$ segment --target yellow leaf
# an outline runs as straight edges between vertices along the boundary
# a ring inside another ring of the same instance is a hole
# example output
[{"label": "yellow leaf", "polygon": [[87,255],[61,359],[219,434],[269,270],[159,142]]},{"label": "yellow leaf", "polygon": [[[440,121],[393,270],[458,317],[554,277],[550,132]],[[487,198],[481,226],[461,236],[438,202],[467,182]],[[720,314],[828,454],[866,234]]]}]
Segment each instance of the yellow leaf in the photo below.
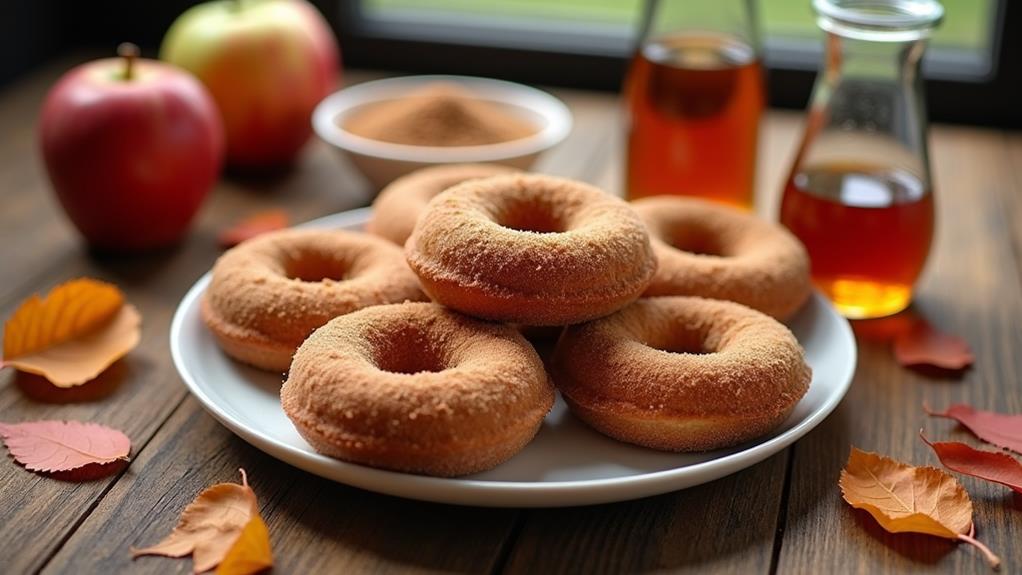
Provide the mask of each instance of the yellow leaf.
[{"label": "yellow leaf", "polygon": [[892,533],[911,532],[926,534],[967,542],[979,548],[987,557],[992,566],[996,567],[1000,561],[983,544],[973,538],[972,503],[967,492],[953,477],[941,470],[930,467],[914,467],[874,453],[865,452],[853,447],[848,462],[838,481],[844,498],[854,508],[864,509],[880,523],[883,528]]},{"label": "yellow leaf", "polygon": [[[191,554],[193,558],[193,569],[195,573],[201,573],[214,568],[226,558],[247,530],[253,531],[248,537],[258,539],[260,524],[265,536],[265,527],[260,518],[259,525],[252,526],[253,520],[259,518],[255,494],[249,486],[245,472],[241,470],[243,484],[227,483],[217,484],[204,490],[183,512],[177,526],[166,538],[154,546],[132,551],[134,557],[145,555],[158,555],[170,557],[183,557]],[[250,555],[243,549],[237,559],[239,565],[245,560],[259,561],[262,556]],[[271,561],[267,536],[265,557]]]},{"label": "yellow leaf", "polygon": [[0,367],[11,366],[18,370],[41,375],[58,387],[71,387],[91,380],[138,344],[141,316],[134,307],[125,303],[122,293],[113,285],[85,278],[65,282],[56,287],[43,299],[34,294],[22,304],[4,325],[4,356]]},{"label": "yellow leaf", "polygon": [[268,531],[261,517],[256,512],[246,525],[238,538],[216,570],[216,575],[248,575],[260,572],[271,567],[273,563]]}]

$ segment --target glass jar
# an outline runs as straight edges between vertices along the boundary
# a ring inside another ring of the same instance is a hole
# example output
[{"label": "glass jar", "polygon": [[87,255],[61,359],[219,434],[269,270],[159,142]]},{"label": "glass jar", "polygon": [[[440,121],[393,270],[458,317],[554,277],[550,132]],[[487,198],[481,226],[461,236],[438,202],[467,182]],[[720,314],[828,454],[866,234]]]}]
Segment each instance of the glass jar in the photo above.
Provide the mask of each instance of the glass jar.
[{"label": "glass jar", "polygon": [[756,14],[753,0],[716,0],[709,2],[686,0],[647,0],[638,47],[631,64],[624,88],[627,110],[627,158],[626,195],[631,199],[662,194],[698,196],[747,209],[753,208],[758,129],[765,98]]},{"label": "glass jar", "polygon": [[927,143],[927,123],[920,64],[929,34],[941,21],[944,11],[937,0],[813,0],[818,25],[826,32],[824,68],[818,76],[808,110],[805,132],[782,196],[780,221],[804,242],[811,258],[814,283],[832,300],[838,310],[849,318],[875,318],[899,312],[910,304],[913,288],[929,253],[934,227],[934,206]]}]

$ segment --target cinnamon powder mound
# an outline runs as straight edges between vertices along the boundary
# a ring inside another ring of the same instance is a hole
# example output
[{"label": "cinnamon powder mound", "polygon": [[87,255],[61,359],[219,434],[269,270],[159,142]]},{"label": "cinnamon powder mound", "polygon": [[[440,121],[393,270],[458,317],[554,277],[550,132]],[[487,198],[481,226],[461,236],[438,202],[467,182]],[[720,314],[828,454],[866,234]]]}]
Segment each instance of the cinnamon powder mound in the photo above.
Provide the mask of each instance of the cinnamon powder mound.
[{"label": "cinnamon powder mound", "polygon": [[422,146],[468,146],[501,143],[529,136],[537,132],[535,125],[503,109],[500,105],[474,97],[469,90],[451,84],[430,84],[410,93],[404,98],[376,103],[365,107],[347,120],[343,128],[352,133],[369,139],[398,144]]}]

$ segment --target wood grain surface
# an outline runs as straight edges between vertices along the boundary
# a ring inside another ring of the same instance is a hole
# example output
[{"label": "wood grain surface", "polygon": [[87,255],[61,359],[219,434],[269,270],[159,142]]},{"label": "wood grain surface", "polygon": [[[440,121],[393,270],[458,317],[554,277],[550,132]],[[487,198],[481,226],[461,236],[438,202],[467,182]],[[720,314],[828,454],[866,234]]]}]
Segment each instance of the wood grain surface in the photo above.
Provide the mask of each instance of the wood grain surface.
[{"label": "wood grain surface", "polygon": [[[852,445],[919,465],[940,466],[938,459],[917,435],[924,428],[930,438],[947,438],[982,445],[948,420],[925,417],[923,402],[939,410],[953,402],[968,402],[979,408],[1022,413],[1022,394],[1019,387],[1022,358],[1017,352],[1022,344],[1022,293],[1019,289],[1018,263],[1012,254],[1011,229],[1019,221],[1002,208],[1005,194],[1018,194],[1002,135],[982,130],[938,127],[932,133],[932,157],[938,213],[936,242],[911,310],[937,325],[970,341],[977,355],[976,366],[959,376],[917,372],[899,367],[891,358],[890,336],[906,316],[854,323],[859,347],[859,364],[851,389],[839,408],[819,427],[794,446],[793,473],[778,572],[823,572],[860,573],[933,571],[980,572],[989,569],[975,550],[936,538],[917,535],[885,533],[869,516],[842,503],[835,482]],[[1022,498],[1003,487],[959,475],[974,501],[977,537],[1002,556],[1007,573],[1022,569],[1022,514]]]},{"label": "wood grain surface", "polygon": [[[218,231],[243,216],[270,207],[284,207],[296,222],[367,204],[373,194],[364,181],[322,144],[312,143],[291,171],[257,177],[227,174],[211,195],[188,238],[176,248],[143,257],[94,254],[83,248],[51,195],[36,148],[35,120],[42,97],[55,78],[79,58],[64,59],[0,93],[0,314],[6,318],[24,297],[76,276],[89,275],[119,284],[144,316],[142,345],[95,382],[57,395],[35,378],[0,371],[0,422],[48,418],[91,420],[123,429],[133,440],[132,461],[114,476],[81,484],[31,474],[9,460],[0,465],[0,573],[189,573],[191,562],[152,557],[131,560],[129,548],[151,544],[171,530],[181,509],[206,485],[237,480],[239,466],[247,470],[271,534],[279,573],[598,573],[669,572],[772,573],[953,571],[983,573],[988,569],[973,550],[930,537],[885,534],[870,518],[842,503],[835,481],[852,445],[923,465],[938,463],[916,432],[976,442],[950,422],[925,418],[921,405],[967,401],[984,408],[1021,412],[1022,278],[1022,136],[969,128],[937,127],[932,133],[939,234],[914,309],[941,327],[964,336],[977,351],[977,365],[959,377],[905,370],[892,361],[889,336],[904,318],[855,324],[861,356],[852,390],[833,416],[793,447],[747,470],[696,488],[631,502],[567,509],[521,510],[471,508],[423,503],[379,495],[330,482],[283,464],[244,443],[209,417],[189,395],[171,365],[168,346],[169,319],[184,292],[216,260]],[[542,159],[536,171],[583,179],[619,194],[622,170],[621,123],[617,99],[611,95],[554,90],[572,109],[577,124],[568,141]],[[1022,499],[1001,487],[963,478],[975,501],[977,536],[1002,556],[1008,573],[1022,569]],[[759,212],[775,214],[778,193],[801,129],[801,114],[771,113],[764,122],[759,173]],[[379,75],[351,72],[350,83]]]}]

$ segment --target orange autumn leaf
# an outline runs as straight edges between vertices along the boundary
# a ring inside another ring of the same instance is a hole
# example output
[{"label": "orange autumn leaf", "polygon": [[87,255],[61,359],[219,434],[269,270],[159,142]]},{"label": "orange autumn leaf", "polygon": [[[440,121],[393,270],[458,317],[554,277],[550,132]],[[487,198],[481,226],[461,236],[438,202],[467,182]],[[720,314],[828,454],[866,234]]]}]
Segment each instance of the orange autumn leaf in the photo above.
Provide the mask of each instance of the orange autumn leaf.
[{"label": "orange autumn leaf", "polygon": [[957,336],[941,332],[924,319],[918,318],[911,328],[898,335],[894,342],[894,353],[897,360],[902,366],[915,366],[926,365],[951,370],[960,370],[972,365],[975,359],[971,349],[965,340]]},{"label": "orange autumn leaf", "polygon": [[[184,509],[178,524],[166,538],[154,546],[142,549],[132,550],[133,558],[145,555],[158,555],[170,557],[181,557],[192,555],[194,573],[200,573],[213,569],[231,555],[230,569],[238,569],[247,565],[261,565],[260,570],[272,564],[267,533],[258,512],[256,497],[247,482],[247,474],[241,469],[242,484],[230,483],[220,483],[206,489]],[[242,570],[231,573],[246,573]]]},{"label": "orange autumn leaf", "polygon": [[968,533],[972,526],[972,504],[967,494],[953,478],[940,470],[928,467],[916,468],[873,453],[869,453],[853,448],[848,462],[840,477],[839,483],[845,500],[854,507],[867,510],[889,532],[918,532],[954,539],[961,533]]},{"label": "orange autumn leaf", "polygon": [[36,421],[17,424],[0,423],[0,435],[14,459],[32,471],[52,472],[73,470],[90,464],[105,464],[127,459],[131,447],[129,438],[120,431],[96,424],[72,421]]},{"label": "orange autumn leaf", "polygon": [[278,209],[272,209],[256,213],[237,222],[230,227],[222,231],[219,237],[219,242],[222,247],[229,248],[264,233],[285,228],[289,226],[289,217],[285,211]]},{"label": "orange autumn leaf", "polygon": [[972,503],[967,492],[953,477],[941,470],[930,467],[914,467],[874,453],[865,452],[853,447],[847,464],[838,481],[843,497],[852,507],[865,510],[886,530],[893,533],[914,532],[967,542],[982,551],[991,565],[995,567],[1001,562],[986,546],[973,538]]},{"label": "orange autumn leaf", "polygon": [[141,317],[135,308],[124,301],[123,295],[114,285],[86,278],[69,281],[54,288],[44,298],[34,295],[24,301],[5,324],[2,367],[11,366],[18,370],[43,376],[58,387],[71,387],[91,380],[135,347],[139,340]]},{"label": "orange autumn leaf", "polygon": [[216,570],[216,575],[246,575],[256,573],[272,567],[273,561],[267,528],[260,516],[256,514],[245,526],[238,538]]}]

